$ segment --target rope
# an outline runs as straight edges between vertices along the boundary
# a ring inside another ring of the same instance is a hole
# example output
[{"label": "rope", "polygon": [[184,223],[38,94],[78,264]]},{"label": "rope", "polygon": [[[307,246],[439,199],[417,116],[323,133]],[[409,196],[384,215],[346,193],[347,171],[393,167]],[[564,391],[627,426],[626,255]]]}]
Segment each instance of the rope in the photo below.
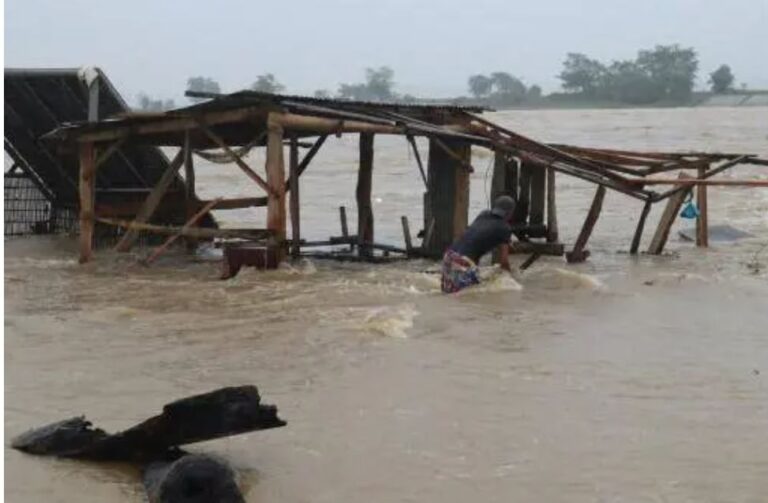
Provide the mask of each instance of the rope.
[{"label": "rope", "polygon": [[232,151],[234,156],[224,151],[218,152],[208,152],[201,150],[195,150],[194,153],[208,161],[217,164],[227,164],[235,161],[235,156],[241,158],[249,154],[252,149],[258,145],[263,135],[259,135],[247,144]]}]

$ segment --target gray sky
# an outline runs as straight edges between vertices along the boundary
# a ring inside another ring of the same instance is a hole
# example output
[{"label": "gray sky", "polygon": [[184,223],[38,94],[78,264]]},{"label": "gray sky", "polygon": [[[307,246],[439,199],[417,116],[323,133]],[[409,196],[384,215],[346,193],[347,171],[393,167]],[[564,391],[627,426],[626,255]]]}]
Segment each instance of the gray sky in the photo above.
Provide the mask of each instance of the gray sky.
[{"label": "gray sky", "polygon": [[745,82],[752,88],[768,88],[768,0],[429,0],[215,1],[113,0],[5,0],[5,66],[66,66],[99,65],[130,102],[140,90],[163,98],[183,96],[187,76],[206,75],[217,79],[225,92],[247,87],[260,73],[271,72],[292,92],[309,93],[322,87],[335,92],[340,82],[360,82],[366,66],[388,65],[394,68],[399,92],[438,97],[465,94],[468,75],[504,70],[551,92],[559,87],[557,77],[566,52],[581,52],[605,61],[634,57],[638,49],[672,42],[698,49],[700,60],[699,87],[704,85],[707,74],[723,62],[731,65],[738,83]]}]

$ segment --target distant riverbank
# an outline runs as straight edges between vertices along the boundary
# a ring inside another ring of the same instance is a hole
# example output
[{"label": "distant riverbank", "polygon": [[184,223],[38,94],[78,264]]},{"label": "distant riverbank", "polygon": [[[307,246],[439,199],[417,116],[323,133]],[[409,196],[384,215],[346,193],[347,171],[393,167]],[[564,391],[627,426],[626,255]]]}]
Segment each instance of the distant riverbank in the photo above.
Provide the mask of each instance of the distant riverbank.
[{"label": "distant riverbank", "polygon": [[564,109],[617,109],[701,107],[743,107],[768,106],[768,89],[758,91],[744,91],[719,94],[707,92],[694,93],[691,99],[686,101],[668,100],[644,104],[620,102],[612,100],[591,98],[573,94],[556,93],[538,98],[516,103],[501,103],[490,100],[480,100],[469,98],[459,98],[452,101],[459,105],[473,105],[484,106],[497,110],[511,110]]}]

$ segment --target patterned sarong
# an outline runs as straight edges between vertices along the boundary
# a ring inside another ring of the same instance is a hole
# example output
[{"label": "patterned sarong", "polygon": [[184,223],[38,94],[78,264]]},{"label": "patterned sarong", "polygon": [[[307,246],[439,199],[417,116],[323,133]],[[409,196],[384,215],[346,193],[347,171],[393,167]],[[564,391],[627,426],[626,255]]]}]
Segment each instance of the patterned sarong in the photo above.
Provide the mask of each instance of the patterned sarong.
[{"label": "patterned sarong", "polygon": [[443,257],[442,270],[441,288],[444,293],[454,293],[473,285],[479,284],[479,272],[475,263],[469,258],[449,249]]}]

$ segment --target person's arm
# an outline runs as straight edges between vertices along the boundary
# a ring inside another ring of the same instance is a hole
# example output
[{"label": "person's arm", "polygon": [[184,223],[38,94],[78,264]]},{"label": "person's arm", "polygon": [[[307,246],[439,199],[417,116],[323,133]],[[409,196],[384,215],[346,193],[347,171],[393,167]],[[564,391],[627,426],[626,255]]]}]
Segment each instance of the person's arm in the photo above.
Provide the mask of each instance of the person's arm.
[{"label": "person's arm", "polygon": [[511,269],[509,261],[510,247],[509,243],[502,243],[499,248],[499,263],[501,268],[507,271],[511,271]]}]

